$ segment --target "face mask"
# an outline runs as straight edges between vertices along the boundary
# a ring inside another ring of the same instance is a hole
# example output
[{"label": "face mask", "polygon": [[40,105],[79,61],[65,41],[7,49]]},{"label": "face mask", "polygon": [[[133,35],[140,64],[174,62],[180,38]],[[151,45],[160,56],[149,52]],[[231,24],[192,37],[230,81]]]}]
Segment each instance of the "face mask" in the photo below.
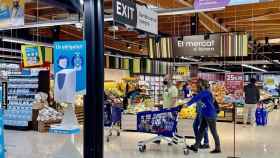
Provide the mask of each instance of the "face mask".
[{"label": "face mask", "polygon": [[166,85],[169,83],[167,81],[163,81],[163,84]]}]

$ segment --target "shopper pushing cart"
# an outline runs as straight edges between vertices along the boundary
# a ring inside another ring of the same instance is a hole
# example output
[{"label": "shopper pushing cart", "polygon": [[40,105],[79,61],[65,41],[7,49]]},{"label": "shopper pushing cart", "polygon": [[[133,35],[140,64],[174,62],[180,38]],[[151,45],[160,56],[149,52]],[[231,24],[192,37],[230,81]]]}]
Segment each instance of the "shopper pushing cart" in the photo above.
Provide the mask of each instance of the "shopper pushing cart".
[{"label": "shopper pushing cart", "polygon": [[204,80],[198,80],[197,87],[199,91],[197,95],[192,98],[187,104],[187,106],[191,106],[193,104],[197,102],[199,102],[203,103],[202,107],[201,108],[201,123],[199,128],[199,132],[194,145],[188,146],[186,147],[185,151],[191,150],[198,153],[198,149],[200,145],[202,139],[206,131],[208,125],[215,142],[215,149],[209,152],[213,154],[217,153],[221,153],[221,148],[219,136],[216,128],[217,112],[217,108],[214,104],[214,99],[212,94],[209,89],[210,87],[208,81]]}]

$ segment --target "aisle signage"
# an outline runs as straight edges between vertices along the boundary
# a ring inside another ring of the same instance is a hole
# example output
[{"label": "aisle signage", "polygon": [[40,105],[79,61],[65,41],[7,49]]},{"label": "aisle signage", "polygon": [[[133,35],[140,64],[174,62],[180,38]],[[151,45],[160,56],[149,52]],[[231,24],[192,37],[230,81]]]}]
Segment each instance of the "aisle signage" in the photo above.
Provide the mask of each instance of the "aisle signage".
[{"label": "aisle signage", "polygon": [[205,9],[220,8],[227,6],[229,4],[230,0],[195,0],[194,4],[194,8],[197,9]]},{"label": "aisle signage", "polygon": [[157,13],[152,10],[147,8],[147,7],[136,4],[135,1],[131,0],[113,0],[113,18],[116,22],[130,26],[153,34],[158,34],[158,17]]},{"label": "aisle signage", "polygon": [[172,41],[173,41],[173,50],[174,56],[180,57],[183,56],[217,56],[220,54],[221,48],[221,36],[218,34],[213,34],[208,36],[210,37],[208,38],[206,40],[204,35],[184,36],[183,38],[181,37],[174,37]]},{"label": "aisle signage", "polygon": [[25,0],[11,1],[13,0],[1,0],[0,5],[0,28],[7,28],[13,26],[23,26],[24,24],[24,12]]},{"label": "aisle signage", "polygon": [[66,41],[64,42],[55,42],[54,45],[54,70],[55,74],[60,71],[66,69],[74,69],[76,72],[76,92],[80,94],[85,94],[86,92],[86,42],[84,41]]}]

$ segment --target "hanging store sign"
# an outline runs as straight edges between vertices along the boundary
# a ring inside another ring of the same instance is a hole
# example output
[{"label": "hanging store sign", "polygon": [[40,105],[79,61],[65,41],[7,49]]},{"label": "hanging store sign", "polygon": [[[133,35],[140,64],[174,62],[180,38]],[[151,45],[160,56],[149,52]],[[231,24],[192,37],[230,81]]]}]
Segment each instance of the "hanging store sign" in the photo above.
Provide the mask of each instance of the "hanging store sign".
[{"label": "hanging store sign", "polygon": [[157,13],[149,9],[144,6],[136,5],[137,7],[137,23],[136,28],[140,30],[141,30],[154,34],[158,34],[158,17]]},{"label": "hanging store sign", "polygon": [[227,6],[229,4],[230,0],[195,0],[194,4],[194,8],[197,9],[205,9],[220,8]]},{"label": "hanging store sign", "polygon": [[1,0],[0,5],[0,28],[6,28],[14,26],[20,26],[24,25],[24,7],[25,1],[23,0]]},{"label": "hanging store sign", "polygon": [[128,0],[113,0],[113,17],[115,21],[120,23],[129,25],[135,27],[136,27],[137,21],[137,14],[136,3],[134,1]]},{"label": "hanging store sign", "polygon": [[173,52],[174,56],[180,57],[183,56],[218,56],[221,50],[221,36],[218,34],[212,34],[208,36],[210,38],[205,39],[205,36],[203,35],[187,36],[181,37],[177,37],[173,38]]},{"label": "hanging store sign", "polygon": [[54,70],[55,74],[60,71],[66,69],[72,69],[76,71],[76,91],[80,94],[85,94],[86,92],[86,42],[84,41],[67,41],[65,42],[55,42],[54,45]]},{"label": "hanging store sign", "polygon": [[113,17],[114,21],[115,21],[122,24],[128,25],[135,28],[151,33],[156,34],[158,34],[158,17],[157,13],[152,10],[140,5],[136,4],[135,1],[131,0],[113,0]]},{"label": "hanging store sign", "polygon": [[244,80],[244,74],[242,73],[226,73],[225,76],[225,85],[228,96],[229,97],[230,97],[233,102],[242,102],[243,98]]},{"label": "hanging store sign", "polygon": [[43,60],[42,51],[40,46],[32,45],[22,45],[21,47],[23,62],[23,67],[33,67],[42,66],[43,64]]}]

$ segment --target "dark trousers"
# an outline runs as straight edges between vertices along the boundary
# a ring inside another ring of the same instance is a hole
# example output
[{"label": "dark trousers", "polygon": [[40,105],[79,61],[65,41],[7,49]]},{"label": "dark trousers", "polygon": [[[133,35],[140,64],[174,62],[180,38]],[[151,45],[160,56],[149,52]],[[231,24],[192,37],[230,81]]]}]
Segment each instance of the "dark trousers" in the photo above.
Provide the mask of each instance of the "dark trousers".
[{"label": "dark trousers", "polygon": [[[202,118],[201,114],[199,113],[197,113],[196,117],[193,123],[193,128],[195,136],[196,141],[197,141],[199,133],[199,128],[201,124]],[[205,133],[203,137],[204,142],[202,143],[206,145],[210,144],[209,143],[208,132],[208,127],[206,127]]]},{"label": "dark trousers", "polygon": [[207,129],[208,126],[210,130],[215,142],[215,148],[216,150],[220,150],[221,149],[220,146],[220,141],[219,136],[217,132],[216,125],[216,118],[207,118],[203,116],[202,115],[201,125],[200,123],[198,138],[197,137],[196,142],[194,146],[194,147],[198,149],[199,146],[203,137],[204,136]]}]

